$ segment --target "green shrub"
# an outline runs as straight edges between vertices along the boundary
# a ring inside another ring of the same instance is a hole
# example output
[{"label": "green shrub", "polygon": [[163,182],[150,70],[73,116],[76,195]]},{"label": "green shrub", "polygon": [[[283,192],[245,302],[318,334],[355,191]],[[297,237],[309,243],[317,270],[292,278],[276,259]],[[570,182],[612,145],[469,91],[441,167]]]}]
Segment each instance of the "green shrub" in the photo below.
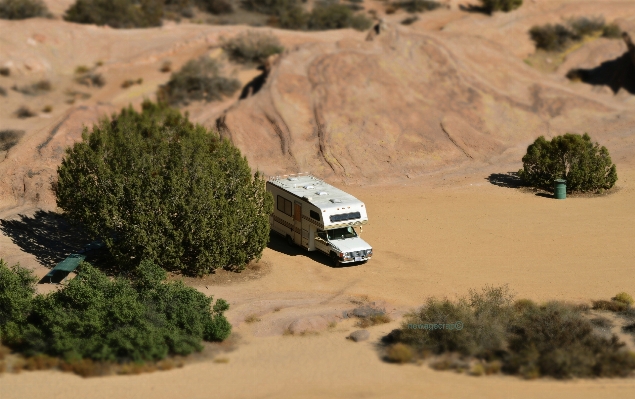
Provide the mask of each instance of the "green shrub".
[{"label": "green shrub", "polygon": [[565,179],[567,183],[567,192],[595,192],[613,187],[617,179],[616,167],[612,162],[608,150],[597,143],[592,143],[588,134],[581,135],[568,133],[562,136],[556,136],[550,141],[545,140],[543,136],[539,137],[535,142],[528,147],[527,152],[523,159],[523,168],[519,172],[519,176],[526,185],[552,191],[554,179]]},{"label": "green shrub", "polygon": [[269,56],[281,53],[284,49],[276,36],[270,33],[261,33],[254,31],[247,31],[238,35],[231,39],[222,41],[222,49],[227,52],[231,60],[241,63],[249,64],[251,63],[260,64],[264,64]]},{"label": "green shrub", "polygon": [[173,105],[187,104],[191,101],[214,101],[221,100],[223,96],[228,96],[233,94],[239,89],[241,85],[239,81],[235,79],[231,79],[220,75],[220,68],[217,61],[206,56],[203,56],[198,59],[189,61],[177,72],[173,73],[169,81],[164,85],[160,87],[158,94],[159,99]]},{"label": "green shrub", "polygon": [[110,251],[121,263],[122,268],[132,269],[142,259],[150,260],[166,269],[177,270],[189,275],[202,275],[220,267],[241,269],[252,259],[259,258],[268,241],[269,231],[268,218],[273,208],[271,196],[266,191],[259,173],[252,175],[249,165],[239,150],[213,132],[192,123],[178,111],[161,104],[145,102],[141,113],[128,108],[110,120],[103,120],[89,132],[84,129],[83,140],[69,149],[58,170],[57,203],[71,220],[82,224],[94,237],[103,239]]},{"label": "green shrub", "polygon": [[627,310],[629,306],[628,304],[622,301],[616,300],[606,301],[608,300],[596,300],[592,302],[592,309],[597,310],[602,310],[614,312],[622,312]]},{"label": "green shrub", "polygon": [[496,11],[500,11],[509,12],[514,10],[518,8],[523,4],[523,0],[480,0],[483,10],[490,13],[490,14]]},{"label": "green shrub", "polygon": [[50,14],[47,7],[42,0],[0,0],[0,19],[17,20],[39,17],[46,17]]},{"label": "green shrub", "polygon": [[24,330],[27,324],[27,318],[31,311],[36,280],[31,271],[18,265],[10,267],[0,258],[0,344],[11,345],[20,342]]},{"label": "green shrub", "polygon": [[560,51],[565,49],[571,42],[579,41],[581,37],[565,26],[561,24],[552,25],[548,24],[543,26],[535,26],[531,28],[529,33],[537,48],[549,51]]},{"label": "green shrub", "polygon": [[635,301],[631,295],[625,292],[620,292],[613,298],[611,298],[615,301],[621,302],[626,304],[630,306],[630,305],[634,305]]},{"label": "green shrub", "polygon": [[22,130],[7,129],[5,130],[0,130],[0,151],[6,151],[8,150],[17,144],[24,134],[25,132]]},{"label": "green shrub", "polygon": [[358,30],[365,30],[371,28],[372,21],[361,14],[354,14],[352,10],[345,5],[336,3],[318,3],[313,9],[309,15],[307,26],[308,30],[326,30],[333,29],[352,28]]},{"label": "green shrub", "polygon": [[[11,270],[0,262],[0,284],[6,285],[12,298],[7,299],[6,289],[0,293],[3,312],[1,317],[8,313],[8,326],[17,332],[11,335],[4,332],[7,327],[3,327],[3,337],[18,337],[8,341],[12,346],[29,357],[39,357],[43,354],[62,358],[70,363],[85,359],[112,362],[116,361],[137,362],[162,359],[169,355],[186,355],[202,349],[201,341],[223,340],[231,333],[231,326],[223,315],[229,305],[220,298],[212,305],[213,299],[179,282],[165,282],[167,276],[164,270],[148,261],[143,261],[136,269],[132,280],[121,277],[112,279],[85,262],[81,264],[77,276],[59,290],[50,294],[33,296],[35,279],[29,271],[15,267]],[[11,321],[19,327],[12,327]]]},{"label": "green shrub", "polygon": [[86,24],[107,25],[114,28],[142,28],[156,26],[160,26],[163,13],[163,0],[77,0],[65,13],[64,18],[66,21]]}]

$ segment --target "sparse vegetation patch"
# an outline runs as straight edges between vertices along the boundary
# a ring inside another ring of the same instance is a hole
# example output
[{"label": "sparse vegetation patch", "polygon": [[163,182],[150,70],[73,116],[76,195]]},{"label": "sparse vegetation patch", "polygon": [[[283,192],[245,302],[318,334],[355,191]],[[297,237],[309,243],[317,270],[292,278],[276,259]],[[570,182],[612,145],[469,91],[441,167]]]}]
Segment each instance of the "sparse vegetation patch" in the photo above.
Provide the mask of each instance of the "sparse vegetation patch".
[{"label": "sparse vegetation patch", "polygon": [[518,8],[523,4],[523,0],[480,0],[483,10],[491,14],[496,11],[510,12]]},{"label": "sparse vegetation patch", "polygon": [[9,129],[5,130],[0,130],[0,151],[6,151],[16,145],[25,133],[23,130],[18,130]]},{"label": "sparse vegetation patch", "polygon": [[437,355],[430,365],[437,369],[454,369],[468,371],[473,375],[491,374],[500,371],[529,378],[548,376],[562,379],[576,377],[624,377],[632,374],[635,369],[635,354],[628,352],[616,336],[607,338],[595,332],[593,324],[580,307],[559,302],[550,302],[540,305],[528,300],[515,301],[513,296],[506,287],[487,287],[480,292],[471,291],[469,296],[455,301],[430,298],[424,306],[407,316],[400,330],[396,330],[384,339],[386,361],[402,363]]},{"label": "sparse vegetation patch", "polygon": [[589,36],[600,36],[608,38],[621,38],[621,29],[615,24],[606,24],[604,18],[600,17],[585,17],[571,18],[564,24],[549,24],[532,27],[529,32],[531,37],[535,44],[537,49],[542,49],[548,51],[562,51],[574,43],[578,42]]},{"label": "sparse vegetation patch", "polygon": [[161,86],[157,95],[160,101],[164,101],[172,105],[186,105],[193,101],[216,101],[220,100],[225,96],[233,95],[241,86],[239,80],[222,76],[220,64],[215,60],[206,56],[203,56],[198,59],[187,62],[178,72],[173,73],[170,79],[165,85]]},{"label": "sparse vegetation patch", "polygon": [[29,118],[32,117],[37,116],[37,113],[26,106],[20,106],[15,112],[15,114],[18,118],[23,119]]}]

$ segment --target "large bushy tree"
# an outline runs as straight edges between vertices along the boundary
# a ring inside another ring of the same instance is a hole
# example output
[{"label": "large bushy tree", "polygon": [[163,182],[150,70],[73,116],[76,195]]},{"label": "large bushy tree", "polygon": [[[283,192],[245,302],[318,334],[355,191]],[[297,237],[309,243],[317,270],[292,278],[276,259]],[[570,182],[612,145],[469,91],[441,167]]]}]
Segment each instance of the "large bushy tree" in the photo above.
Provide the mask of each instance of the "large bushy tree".
[{"label": "large bushy tree", "polygon": [[81,263],[77,276],[59,290],[49,294],[33,296],[33,277],[30,271],[17,267],[10,269],[0,261],[0,286],[11,290],[0,293],[1,309],[3,320],[2,337],[8,345],[27,355],[45,354],[63,358],[70,361],[85,358],[101,361],[145,361],[158,360],[170,355],[186,355],[202,349],[201,341],[216,341],[226,339],[231,331],[231,326],[223,314],[230,306],[220,298],[214,304],[212,299],[179,281],[166,282],[166,272],[151,262],[145,260],[135,270],[131,279],[120,277],[111,279],[87,263]]},{"label": "large bushy tree", "polygon": [[83,140],[69,149],[58,170],[57,203],[71,220],[81,223],[94,236],[103,240],[117,260],[130,269],[143,259],[152,261],[168,270],[178,270],[189,275],[203,275],[219,267],[242,269],[246,263],[260,256],[268,241],[269,226],[268,217],[272,210],[272,200],[259,173],[252,175],[248,163],[237,148],[214,132],[193,124],[178,111],[161,104],[145,102],[140,113],[129,107],[110,120],[104,119],[89,132],[84,129]]},{"label": "large bushy tree", "polygon": [[536,139],[534,143],[529,146],[526,154],[523,158],[523,169],[519,170],[519,175],[525,184],[531,186],[548,190],[552,189],[555,179],[565,179],[567,183],[567,191],[592,192],[612,188],[617,180],[616,166],[613,164],[607,148],[592,142],[588,133],[583,135],[567,133],[561,136],[557,136],[548,142],[542,135]]}]

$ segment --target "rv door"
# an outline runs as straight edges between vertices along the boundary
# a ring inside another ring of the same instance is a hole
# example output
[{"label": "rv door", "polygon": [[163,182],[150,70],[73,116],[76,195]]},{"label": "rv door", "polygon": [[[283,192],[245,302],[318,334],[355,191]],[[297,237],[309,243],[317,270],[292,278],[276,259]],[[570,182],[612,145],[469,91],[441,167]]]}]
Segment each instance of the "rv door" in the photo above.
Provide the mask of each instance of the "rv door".
[{"label": "rv door", "polygon": [[[295,203],[293,216],[294,222],[294,242],[299,245],[302,245],[302,204],[296,201]],[[307,238],[308,240],[308,235]]]}]

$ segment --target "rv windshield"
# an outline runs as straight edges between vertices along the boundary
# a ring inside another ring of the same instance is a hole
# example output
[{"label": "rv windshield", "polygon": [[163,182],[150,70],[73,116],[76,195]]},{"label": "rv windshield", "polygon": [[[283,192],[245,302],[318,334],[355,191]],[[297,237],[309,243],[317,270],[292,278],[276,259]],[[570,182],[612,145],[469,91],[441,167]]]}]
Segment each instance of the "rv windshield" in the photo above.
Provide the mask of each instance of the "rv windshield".
[{"label": "rv windshield", "polygon": [[350,238],[357,237],[357,235],[354,229],[354,228],[349,226],[349,227],[338,228],[336,229],[331,230],[327,230],[328,239],[330,240],[334,240]]}]

